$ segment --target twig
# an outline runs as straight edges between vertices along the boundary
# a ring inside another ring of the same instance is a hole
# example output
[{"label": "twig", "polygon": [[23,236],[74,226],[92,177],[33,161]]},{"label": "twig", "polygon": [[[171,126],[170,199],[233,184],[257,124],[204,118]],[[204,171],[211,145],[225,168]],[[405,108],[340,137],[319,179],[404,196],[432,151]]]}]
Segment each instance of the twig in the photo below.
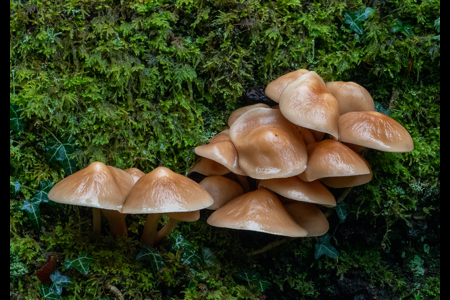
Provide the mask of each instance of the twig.
[{"label": "twig", "polygon": [[124,298],[122,294],[118,288],[114,286],[107,283],[105,284],[105,288],[110,290],[119,300],[124,300]]}]

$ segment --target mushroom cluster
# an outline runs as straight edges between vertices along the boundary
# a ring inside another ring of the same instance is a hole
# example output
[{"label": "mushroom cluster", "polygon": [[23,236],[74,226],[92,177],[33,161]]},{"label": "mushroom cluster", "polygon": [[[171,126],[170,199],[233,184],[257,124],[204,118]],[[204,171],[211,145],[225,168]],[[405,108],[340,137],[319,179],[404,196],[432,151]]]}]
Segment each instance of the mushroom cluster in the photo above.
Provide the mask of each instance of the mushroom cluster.
[{"label": "mushroom cluster", "polygon": [[327,187],[338,188],[359,186],[372,180],[372,171],[369,164],[360,154],[365,147],[390,152],[408,152],[414,148],[413,141],[406,129],[393,119],[375,111],[374,101],[365,88],[353,82],[325,82],[316,72],[300,69],[277,78],[266,87],[265,94],[279,104],[270,108],[267,104],[256,104],[239,108],[230,115],[228,121],[229,128],[217,134],[205,144],[195,148],[195,153],[202,158],[190,171],[207,176],[198,183],[214,198],[214,204],[206,209],[216,210],[207,219],[208,224],[219,227],[257,231],[293,237],[307,237],[324,235],[329,229],[327,218],[318,206],[331,207],[336,206],[336,200]]}]

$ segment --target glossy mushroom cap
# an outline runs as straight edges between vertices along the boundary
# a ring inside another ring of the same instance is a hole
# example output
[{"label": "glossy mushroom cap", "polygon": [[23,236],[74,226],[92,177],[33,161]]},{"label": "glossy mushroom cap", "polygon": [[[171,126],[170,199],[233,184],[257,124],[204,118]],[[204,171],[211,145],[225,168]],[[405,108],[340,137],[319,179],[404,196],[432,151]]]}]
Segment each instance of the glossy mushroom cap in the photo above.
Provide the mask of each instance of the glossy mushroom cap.
[{"label": "glossy mushroom cap", "polygon": [[260,189],[240,196],[232,200],[211,214],[207,221],[208,225],[219,227],[248,230],[269,233],[279,235],[294,237],[302,237],[308,234],[307,230],[298,225],[286,211],[280,201],[274,193],[264,189]]},{"label": "glossy mushroom cap", "polygon": [[363,159],[356,153],[349,148],[338,141],[327,139],[308,146],[308,163],[305,172],[299,175],[300,179],[309,182],[317,179],[326,177],[349,176],[368,174],[371,172],[370,171]]},{"label": "glossy mushroom cap", "polygon": [[199,220],[200,216],[200,211],[198,210],[194,211],[186,212],[176,212],[166,213],[164,214],[168,217],[179,221],[192,222]]},{"label": "glossy mushroom cap", "polygon": [[326,233],[329,229],[329,223],[326,217],[319,208],[315,204],[297,201],[289,203],[283,205],[286,210],[293,218],[295,222],[308,231],[307,237],[321,236]]},{"label": "glossy mushroom cap", "polygon": [[337,139],[338,135],[339,105],[335,97],[328,91],[322,78],[316,73],[312,71],[301,76],[287,87],[281,95],[279,103],[281,112],[286,119],[297,125],[322,132],[328,133],[332,135]]},{"label": "glossy mushroom cap", "polygon": [[93,162],[87,167],[65,178],[53,186],[48,194],[48,198],[53,201],[60,203],[85,206],[111,210],[120,210],[126,198],[130,192],[134,184],[133,178],[123,170],[110,166],[108,166],[100,162]]},{"label": "glossy mushroom cap", "polygon": [[228,202],[237,197],[245,193],[240,184],[232,180],[225,177],[219,176],[211,176],[203,179],[199,184],[211,195],[214,200],[214,203],[205,209],[215,210],[219,208]]},{"label": "glossy mushroom cap", "polygon": [[263,103],[257,103],[257,104],[245,106],[235,110],[229,117],[227,123],[230,128],[232,124],[233,124],[235,120],[239,118],[242,114],[252,109],[261,107],[265,108],[269,108],[269,106]]},{"label": "glossy mushroom cap", "polygon": [[136,168],[130,168],[128,169],[123,170],[130,175],[133,179],[135,183],[143,176],[146,174],[140,170]]},{"label": "glossy mushroom cap", "polygon": [[386,152],[408,152],[414,149],[414,144],[412,138],[405,128],[392,118],[376,111],[366,111],[364,112],[351,112],[341,115],[339,119],[339,129],[340,133],[339,140],[343,142],[351,143]]},{"label": "glossy mushroom cap", "polygon": [[339,104],[339,113],[340,115],[344,114],[348,112],[357,111],[375,111],[375,107],[374,102],[370,94],[365,88],[358,84],[354,82],[335,81],[333,82],[327,82],[326,85],[327,88],[336,99]]},{"label": "glossy mushroom cap", "polygon": [[307,182],[302,181],[297,175],[293,177],[285,178],[278,178],[263,180],[259,181],[258,189],[263,187],[268,189],[287,198],[295,200],[323,205],[328,207],[332,207],[336,205],[336,201],[333,195],[329,192],[327,188],[317,181]]},{"label": "glossy mushroom cap", "polygon": [[179,174],[175,173],[169,169],[164,167],[158,167],[151,172],[145,175],[138,180],[132,189],[124,204],[121,212],[134,214],[139,213],[155,213],[178,212],[187,212],[202,209],[211,205],[214,201],[207,191],[198,184],[192,180]]},{"label": "glossy mushroom cap", "polygon": [[278,109],[264,108],[255,108],[245,113],[238,119],[233,124],[230,129],[230,137],[235,146],[238,153],[239,165],[242,170],[249,176],[256,179],[265,179],[296,176],[305,170],[307,159],[306,147],[300,134],[282,115]]},{"label": "glossy mushroom cap", "polygon": [[278,103],[281,95],[288,85],[295,81],[296,80],[301,76],[309,72],[308,70],[304,69],[300,69],[295,71],[291,72],[279,77],[273,81],[268,84],[265,90],[265,94],[274,101]]},{"label": "glossy mushroom cap", "polygon": [[366,159],[360,155],[358,154],[361,159],[365,162],[370,171],[370,173],[369,174],[349,176],[335,177],[327,177],[319,179],[324,185],[335,188],[340,188],[351,187],[361,185],[369,182],[372,180],[373,174],[370,166]]},{"label": "glossy mushroom cap", "polygon": [[246,175],[239,167],[238,162],[238,155],[236,149],[229,136],[229,128],[219,133],[209,140],[207,144],[200,146],[196,147],[194,151],[198,155],[209,159],[217,162],[221,164],[226,167],[230,171],[239,175]]},{"label": "glossy mushroom cap", "polygon": [[220,175],[224,175],[231,172],[230,170],[223,165],[213,160],[203,157],[202,158],[198,163],[193,166],[189,173],[196,172],[206,176]]}]

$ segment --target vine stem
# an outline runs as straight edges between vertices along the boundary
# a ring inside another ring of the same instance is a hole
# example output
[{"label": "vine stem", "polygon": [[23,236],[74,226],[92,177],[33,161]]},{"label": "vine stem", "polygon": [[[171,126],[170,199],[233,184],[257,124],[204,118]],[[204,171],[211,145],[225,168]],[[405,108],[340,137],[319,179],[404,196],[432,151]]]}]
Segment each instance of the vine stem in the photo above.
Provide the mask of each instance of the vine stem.
[{"label": "vine stem", "polygon": [[47,131],[61,144],[63,143],[50,131],[50,130],[43,126],[40,126]]}]

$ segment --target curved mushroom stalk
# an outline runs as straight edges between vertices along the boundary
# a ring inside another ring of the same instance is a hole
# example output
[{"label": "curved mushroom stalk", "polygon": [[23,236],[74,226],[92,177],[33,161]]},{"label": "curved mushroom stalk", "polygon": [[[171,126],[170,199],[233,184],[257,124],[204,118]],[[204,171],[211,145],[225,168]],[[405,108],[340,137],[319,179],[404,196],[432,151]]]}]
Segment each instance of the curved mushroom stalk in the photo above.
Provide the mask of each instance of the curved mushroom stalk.
[{"label": "curved mushroom stalk", "polygon": [[155,245],[159,244],[162,239],[167,236],[174,230],[177,225],[179,221],[173,218],[169,218],[167,222],[163,228],[156,233],[156,236],[154,242]]},{"label": "curved mushroom stalk", "polygon": [[93,216],[93,233],[97,235],[100,235],[101,233],[101,210],[98,208],[94,207],[92,208]]},{"label": "curved mushroom stalk", "polygon": [[162,213],[155,213],[151,214],[148,214],[146,221],[144,225],[144,229],[141,238],[141,243],[142,243],[149,246],[153,246],[155,241],[157,231],[157,227],[161,218],[162,218]]},{"label": "curved mushroom stalk", "polygon": [[125,218],[127,214],[123,214],[117,211],[113,210],[101,209],[102,212],[105,216],[107,218],[110,230],[110,233],[113,237],[118,236],[128,237],[128,232],[127,227],[125,222]]}]

